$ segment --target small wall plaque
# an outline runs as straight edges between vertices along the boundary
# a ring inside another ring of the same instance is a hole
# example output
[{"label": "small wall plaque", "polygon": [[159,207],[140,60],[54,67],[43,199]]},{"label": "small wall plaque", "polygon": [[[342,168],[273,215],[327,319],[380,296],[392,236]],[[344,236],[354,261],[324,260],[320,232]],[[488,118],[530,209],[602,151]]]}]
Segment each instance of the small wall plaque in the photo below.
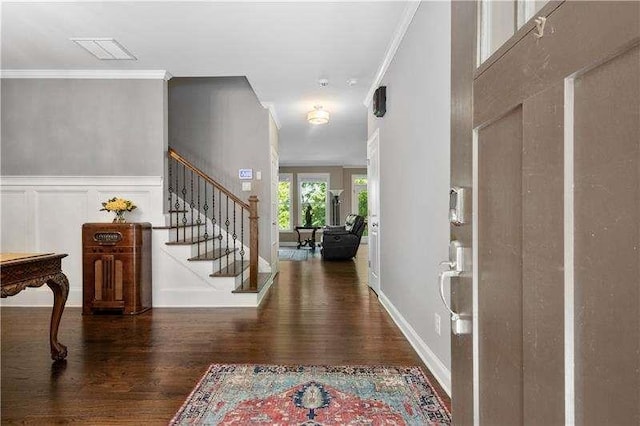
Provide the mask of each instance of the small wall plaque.
[{"label": "small wall plaque", "polygon": [[253,169],[239,169],[239,179],[244,180],[252,180],[253,178]]}]

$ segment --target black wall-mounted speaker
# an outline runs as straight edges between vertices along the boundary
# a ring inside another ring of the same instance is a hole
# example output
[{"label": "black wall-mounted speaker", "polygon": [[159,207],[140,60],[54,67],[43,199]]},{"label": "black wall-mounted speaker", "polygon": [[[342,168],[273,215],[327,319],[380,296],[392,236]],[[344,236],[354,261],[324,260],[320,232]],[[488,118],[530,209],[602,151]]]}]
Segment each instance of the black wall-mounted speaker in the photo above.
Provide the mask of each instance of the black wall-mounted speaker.
[{"label": "black wall-mounted speaker", "polygon": [[380,86],[375,90],[373,98],[373,112],[376,117],[383,117],[386,112],[386,86]]}]

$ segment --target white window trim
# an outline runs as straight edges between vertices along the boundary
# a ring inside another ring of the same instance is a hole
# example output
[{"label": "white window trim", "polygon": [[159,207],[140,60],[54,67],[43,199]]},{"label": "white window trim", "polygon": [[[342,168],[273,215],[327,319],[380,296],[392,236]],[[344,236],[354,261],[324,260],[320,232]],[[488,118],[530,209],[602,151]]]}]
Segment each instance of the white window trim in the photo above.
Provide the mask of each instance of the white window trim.
[{"label": "white window trim", "polygon": [[503,45],[507,43],[518,31],[521,27],[536,15],[550,0],[545,0],[536,8],[536,0],[481,0],[478,4],[478,23],[477,27],[478,31],[477,38],[477,61],[476,68],[480,67],[483,63],[493,55],[500,47],[496,47],[492,52],[491,48],[492,44],[491,33],[492,26],[495,24],[492,20],[492,7],[495,2],[504,2],[509,1],[514,5],[515,15],[513,32],[510,37],[505,40]]},{"label": "white window trim", "polygon": [[358,201],[356,195],[356,186],[355,181],[358,179],[367,179],[367,175],[365,174],[354,174],[353,176],[352,174],[351,185],[351,192],[352,190],[351,199],[351,213],[353,214],[357,214],[358,212]]},{"label": "white window trim", "polygon": [[310,181],[317,180],[326,181],[327,185],[326,199],[325,218],[325,224],[330,224],[329,218],[331,205],[330,204],[330,196],[329,189],[331,188],[330,183],[330,173],[298,173],[297,176],[297,181],[298,195],[297,199],[298,211],[298,220],[300,224],[303,224],[303,212],[301,196],[302,196],[301,186],[302,182],[306,181]]},{"label": "white window trim", "polygon": [[[293,173],[279,173],[279,178],[278,182],[286,181],[289,182],[289,201],[290,199],[289,208],[289,219],[288,228],[284,229],[281,229],[278,223],[278,228],[279,232],[293,232],[293,206],[295,201],[293,198]],[[279,199],[278,202],[278,213],[280,208],[279,203]]]},{"label": "white window trim", "polygon": [[535,0],[521,0],[516,2],[517,8],[517,29],[521,28],[524,24],[534,16],[536,12],[536,7]]}]

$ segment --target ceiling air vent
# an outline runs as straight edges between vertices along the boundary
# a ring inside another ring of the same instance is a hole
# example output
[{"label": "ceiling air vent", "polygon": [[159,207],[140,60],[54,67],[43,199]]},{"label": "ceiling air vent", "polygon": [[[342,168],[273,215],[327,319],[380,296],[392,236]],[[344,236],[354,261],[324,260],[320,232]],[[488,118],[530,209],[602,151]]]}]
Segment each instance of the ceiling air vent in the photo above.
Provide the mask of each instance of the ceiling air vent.
[{"label": "ceiling air vent", "polygon": [[101,60],[135,60],[137,59],[113,38],[71,38],[70,40],[74,42],[89,52],[97,58]]}]

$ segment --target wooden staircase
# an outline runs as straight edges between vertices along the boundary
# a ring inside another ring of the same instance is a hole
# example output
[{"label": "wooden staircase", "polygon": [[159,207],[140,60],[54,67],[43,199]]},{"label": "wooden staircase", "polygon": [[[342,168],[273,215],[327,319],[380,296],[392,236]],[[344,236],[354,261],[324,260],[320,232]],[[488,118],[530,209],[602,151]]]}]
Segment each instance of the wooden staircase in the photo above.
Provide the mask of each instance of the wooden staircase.
[{"label": "wooden staircase", "polygon": [[[211,271],[208,277],[212,280],[234,280],[233,293],[260,293],[272,280],[272,273],[259,273],[258,238],[258,198],[254,195],[250,196],[248,202],[244,202],[174,150],[169,147],[168,156],[168,193],[167,198],[170,209],[165,216],[167,225],[154,227],[155,230],[164,230],[168,236],[167,246],[190,246],[190,256],[185,259],[190,263],[211,265]],[[184,255],[184,249],[180,253]]]}]

